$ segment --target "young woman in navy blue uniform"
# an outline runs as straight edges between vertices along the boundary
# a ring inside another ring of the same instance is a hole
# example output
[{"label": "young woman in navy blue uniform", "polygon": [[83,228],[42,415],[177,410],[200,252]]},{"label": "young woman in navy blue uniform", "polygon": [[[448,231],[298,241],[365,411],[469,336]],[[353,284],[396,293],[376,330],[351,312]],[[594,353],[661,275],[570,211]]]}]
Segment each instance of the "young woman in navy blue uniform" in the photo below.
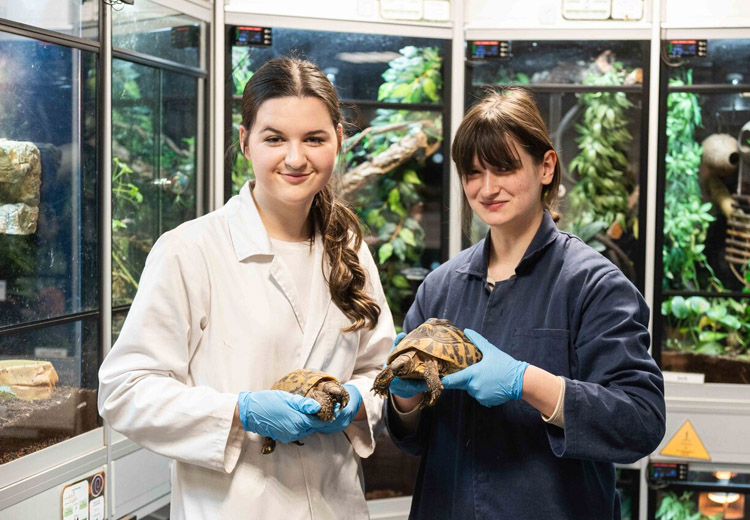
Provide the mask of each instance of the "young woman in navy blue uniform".
[{"label": "young woman in navy blue uniform", "polygon": [[650,341],[648,329],[649,309],[638,291],[619,269],[575,236],[558,230],[551,215],[560,182],[560,169],[546,127],[530,94],[521,88],[490,95],[468,111],[458,130],[451,150],[469,206],[489,227],[488,236],[430,273],[421,286],[404,322],[404,331],[410,331],[429,318],[446,318],[462,328],[483,353],[481,362],[443,379],[445,390],[434,408],[417,409],[425,384],[395,379],[391,385],[386,420],[393,439],[403,451],[422,457],[410,518],[603,520],[621,518],[613,463],[631,463],[651,453],[663,438],[665,423],[662,374],[647,351]]}]

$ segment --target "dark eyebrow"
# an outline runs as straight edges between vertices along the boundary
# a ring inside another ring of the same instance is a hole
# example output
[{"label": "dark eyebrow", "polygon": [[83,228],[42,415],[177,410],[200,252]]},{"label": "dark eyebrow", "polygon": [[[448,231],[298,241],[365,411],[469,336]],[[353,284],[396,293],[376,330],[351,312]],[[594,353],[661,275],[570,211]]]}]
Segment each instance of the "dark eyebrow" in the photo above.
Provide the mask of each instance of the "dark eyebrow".
[{"label": "dark eyebrow", "polygon": [[[279,130],[269,126],[267,126],[260,131],[260,133],[267,132],[275,133],[279,134],[283,134],[283,132]],[[323,134],[323,135],[327,135],[327,132],[323,129],[316,129],[318,130],[313,130],[306,133],[305,135],[307,136]]]}]

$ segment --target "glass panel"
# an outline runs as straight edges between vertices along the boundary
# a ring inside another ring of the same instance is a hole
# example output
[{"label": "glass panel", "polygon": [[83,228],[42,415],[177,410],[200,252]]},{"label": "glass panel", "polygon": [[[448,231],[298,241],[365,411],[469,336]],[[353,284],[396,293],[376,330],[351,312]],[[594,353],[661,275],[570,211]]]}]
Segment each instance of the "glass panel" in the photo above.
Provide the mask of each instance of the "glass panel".
[{"label": "glass panel", "polygon": [[[587,84],[592,74],[597,77],[617,63],[616,70],[630,73],[644,67],[643,43],[638,41],[527,41],[516,40],[508,42],[510,57],[502,59],[471,59],[467,61],[471,86],[519,84],[544,85],[564,84],[573,85]],[[633,73],[632,84],[637,79]]]},{"label": "glass panel", "polygon": [[0,2],[0,17],[17,22],[86,39],[98,40],[98,24],[99,2],[95,0],[25,0]]},{"label": "glass panel", "polygon": [[0,465],[96,428],[99,422],[96,403],[97,375],[99,364],[98,331],[97,318],[82,321],[25,331],[0,333],[0,364],[5,370],[0,383]]},{"label": "glass panel", "polygon": [[[562,181],[557,211],[561,214],[559,227],[578,236],[613,262],[638,286],[642,285],[643,240],[639,236],[640,179],[643,160],[640,145],[643,141],[642,126],[644,116],[642,75],[644,43],[635,41],[511,41],[510,45],[511,57],[507,59],[468,60],[471,89],[466,102],[473,103],[483,97],[483,88],[507,85],[527,85],[534,91],[538,106],[550,132],[562,170]],[[484,237],[488,229],[476,216],[472,216],[469,239],[473,243]]]},{"label": "glass panel", "polygon": [[112,317],[112,344],[113,346],[118,339],[127,316],[127,310],[123,311],[114,311]]},{"label": "glass panel", "polygon": [[0,293],[0,327],[49,318],[97,308],[98,288],[96,81],[96,54],[0,33],[0,125],[0,282],[5,288]]},{"label": "glass panel", "polygon": [[[364,34],[298,30],[273,28],[272,33],[273,47],[247,46],[233,46],[232,65],[236,93],[240,95],[246,81],[261,64],[275,57],[295,55],[314,61],[335,85],[341,98],[347,100],[387,101],[401,103],[419,103],[442,104],[442,85],[441,62],[448,52],[448,42],[443,40]],[[232,43],[237,35],[238,28],[233,28]]]},{"label": "glass panel", "polygon": [[[660,477],[674,471],[670,466],[679,466],[675,464],[655,464],[649,467],[650,479],[654,484],[655,504],[656,510],[654,518],[658,520],[673,518],[688,518],[697,520],[730,519],[740,520],[747,518],[750,511],[750,475],[731,469],[724,469],[720,466],[710,471],[696,471],[688,467],[687,477],[678,479],[670,476]],[[654,478],[655,474],[660,478]]]},{"label": "glass panel", "polygon": [[113,13],[112,42],[113,47],[117,47],[195,67],[203,67],[205,62],[201,42],[208,40],[207,23],[146,0],[139,0],[132,5],[124,5]]},{"label": "glass panel", "polygon": [[[690,57],[682,56],[669,58],[670,63],[679,77],[680,72],[688,69],[692,70],[693,82],[697,84],[715,84],[734,85],[741,84],[750,85],[750,62],[747,58],[750,51],[750,40],[726,39],[714,39],[706,41],[706,57]],[[670,50],[674,45],[670,46],[670,41],[665,41],[664,46],[664,54],[669,56]]]},{"label": "glass panel", "polygon": [[377,438],[376,451],[369,457],[361,460],[365,479],[365,495],[367,500],[371,500],[412,495],[419,468],[419,457],[407,455],[396,447],[386,432]]},{"label": "glass panel", "polygon": [[662,369],[678,372],[704,373],[706,382],[739,383],[750,383],[750,298],[741,299],[725,298],[706,298],[699,296],[686,297],[678,295],[668,297],[662,304],[664,347],[662,351]]},{"label": "glass panel", "polygon": [[[232,76],[234,93],[232,146],[228,154],[232,165],[232,193],[236,194],[252,172],[251,167],[238,151],[237,137],[241,120],[240,101],[244,86],[255,70],[267,60],[284,55],[306,56],[320,66],[335,86],[346,107],[345,118],[352,124],[347,130],[345,174],[341,177],[345,196],[368,226],[371,249],[380,266],[381,277],[396,324],[400,326],[418,285],[427,273],[441,261],[442,225],[448,218],[444,215],[443,180],[448,168],[444,161],[447,152],[443,144],[442,105],[444,99],[442,61],[447,52],[447,42],[441,40],[375,35],[279,29],[273,29],[273,47],[237,46],[232,47]],[[410,151],[403,162],[393,161],[394,166],[380,170],[372,167],[367,181],[355,186],[354,176],[367,168],[376,156],[383,160],[399,146]],[[415,103],[427,105],[424,110],[393,110],[393,103]]]},{"label": "glass panel", "polygon": [[[732,63],[730,58],[739,52],[750,53],[750,40],[709,40],[707,58],[681,58],[668,69],[668,92],[666,100],[666,134],[664,212],[663,270],[662,287],[666,294],[661,304],[663,325],[662,362],[663,369],[704,374],[706,382],[750,383],[750,216],[750,77],[745,61]],[[706,85],[711,81],[720,84]]]},{"label": "glass panel", "polygon": [[639,512],[640,478],[640,470],[616,467],[616,482],[617,490],[620,496],[621,514],[621,520],[638,520]]},{"label": "glass panel", "polygon": [[[428,272],[441,262],[441,227],[443,220],[443,178],[445,174],[442,117],[442,112],[414,111],[362,108],[358,114],[347,115],[357,131],[349,140],[346,156],[346,172],[342,177],[343,195],[366,225],[367,242],[380,269],[381,279],[394,320],[399,328],[412,302],[417,288]],[[373,161],[389,164],[389,156],[395,157],[405,152],[412,156],[401,165],[394,168],[373,167]],[[369,174],[365,181],[361,181],[363,171]],[[390,130],[381,131],[385,126]]]},{"label": "glass panel", "polygon": [[135,294],[139,277],[149,251],[160,234],[195,216],[196,155],[198,86],[197,78],[116,59],[113,63],[113,198],[113,305],[129,304]]},{"label": "glass panel", "polygon": [[[739,291],[750,287],[750,209],[750,83],[747,92],[721,92],[713,93],[671,92],[667,99],[667,133],[664,240],[664,274],[663,287],[667,289],[697,291]],[[692,69],[673,72],[670,83],[674,88],[691,83]]]}]

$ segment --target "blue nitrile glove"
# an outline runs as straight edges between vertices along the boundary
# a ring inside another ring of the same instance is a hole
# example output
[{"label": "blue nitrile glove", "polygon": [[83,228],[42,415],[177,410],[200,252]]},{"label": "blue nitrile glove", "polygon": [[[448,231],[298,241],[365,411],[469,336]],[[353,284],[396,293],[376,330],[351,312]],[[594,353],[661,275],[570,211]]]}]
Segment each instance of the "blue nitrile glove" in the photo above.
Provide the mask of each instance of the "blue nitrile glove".
[{"label": "blue nitrile glove", "polygon": [[349,384],[344,384],[343,386],[349,394],[349,401],[346,407],[342,409],[337,409],[334,414],[334,419],[331,421],[318,420],[313,431],[324,433],[336,433],[342,431],[351,424],[358,412],[362,403],[362,398],[360,393],[356,386]]},{"label": "blue nitrile glove", "polygon": [[496,347],[480,334],[470,329],[465,329],[464,333],[481,352],[483,357],[479,362],[453,374],[443,377],[441,381],[445,389],[454,389],[465,390],[481,404],[488,407],[496,406],[511,400],[518,400],[522,397],[523,378],[528,362],[519,361]]},{"label": "blue nitrile glove", "polygon": [[313,432],[313,427],[318,420],[315,415],[320,409],[320,404],[312,399],[279,390],[263,390],[254,392],[240,392],[238,400],[239,414],[244,429],[283,443],[293,442]]},{"label": "blue nitrile glove", "polygon": [[[410,398],[417,394],[422,393],[427,391],[427,386],[424,380],[407,380],[396,377],[390,382],[389,391],[395,395],[404,398]],[[402,332],[395,337],[393,345],[389,353],[388,358],[391,354],[398,344],[406,335],[406,333]],[[387,358],[383,365],[384,369],[387,365]]]}]

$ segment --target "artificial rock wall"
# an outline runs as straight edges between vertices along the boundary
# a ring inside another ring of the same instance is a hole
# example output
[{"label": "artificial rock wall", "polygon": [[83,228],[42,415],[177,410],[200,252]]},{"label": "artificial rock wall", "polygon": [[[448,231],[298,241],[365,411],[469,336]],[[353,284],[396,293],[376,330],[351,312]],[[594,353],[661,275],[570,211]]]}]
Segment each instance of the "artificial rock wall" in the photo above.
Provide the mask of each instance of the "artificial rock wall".
[{"label": "artificial rock wall", "polygon": [[41,158],[39,150],[33,143],[0,139],[0,233],[18,235],[28,235],[36,232],[39,209],[41,180]]}]

